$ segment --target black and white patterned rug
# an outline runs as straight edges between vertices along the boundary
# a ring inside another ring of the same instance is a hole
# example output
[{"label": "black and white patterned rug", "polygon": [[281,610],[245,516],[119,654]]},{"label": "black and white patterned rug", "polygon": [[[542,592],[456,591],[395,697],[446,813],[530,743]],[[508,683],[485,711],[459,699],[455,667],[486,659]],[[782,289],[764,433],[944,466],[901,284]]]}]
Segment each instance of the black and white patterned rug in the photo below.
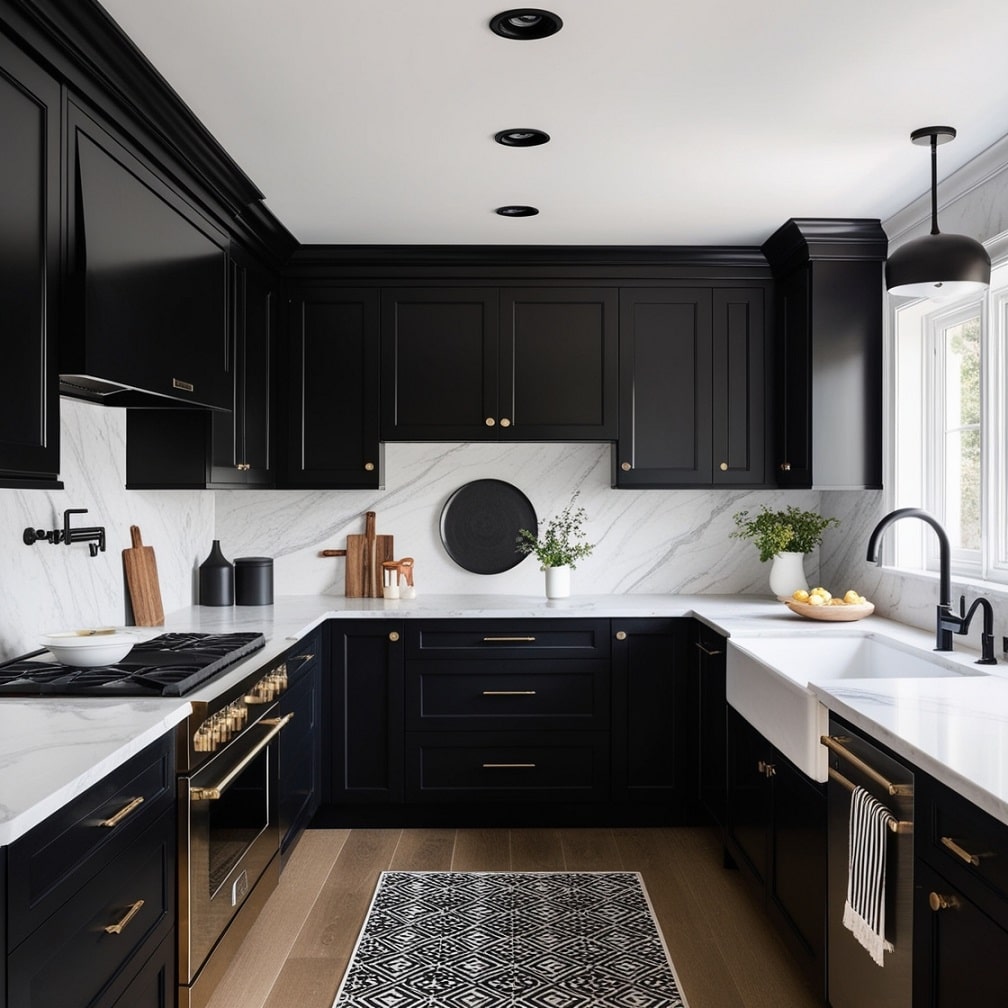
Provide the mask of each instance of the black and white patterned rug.
[{"label": "black and white patterned rug", "polygon": [[333,1008],[686,1008],[686,1003],[638,873],[553,872],[549,873],[386,872],[381,875],[365,922]]}]

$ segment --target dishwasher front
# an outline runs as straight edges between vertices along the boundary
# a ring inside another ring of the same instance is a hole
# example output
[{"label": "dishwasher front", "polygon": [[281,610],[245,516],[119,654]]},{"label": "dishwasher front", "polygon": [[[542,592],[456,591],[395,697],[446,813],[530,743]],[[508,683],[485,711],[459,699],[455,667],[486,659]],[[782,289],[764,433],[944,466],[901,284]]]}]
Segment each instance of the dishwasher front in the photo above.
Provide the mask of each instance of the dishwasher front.
[{"label": "dishwasher front", "polygon": [[[828,750],[828,843],[827,930],[828,1000],[832,1008],[909,1008],[912,1002],[913,875],[913,771],[871,743],[849,725],[831,716],[829,735],[822,738]],[[894,948],[884,954],[884,966],[878,966],[843,923],[848,884],[851,799],[854,786],[863,787],[892,813],[887,832],[885,890],[885,937]]]}]

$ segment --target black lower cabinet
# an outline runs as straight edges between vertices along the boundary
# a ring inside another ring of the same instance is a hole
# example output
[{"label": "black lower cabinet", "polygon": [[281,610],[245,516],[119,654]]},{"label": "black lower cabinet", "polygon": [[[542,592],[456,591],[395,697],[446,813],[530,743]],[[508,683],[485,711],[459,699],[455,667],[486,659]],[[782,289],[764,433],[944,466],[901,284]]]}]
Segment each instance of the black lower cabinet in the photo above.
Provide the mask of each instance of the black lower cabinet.
[{"label": "black lower cabinet", "polygon": [[280,737],[278,779],[279,784],[278,811],[281,841],[280,845],[281,867],[285,864],[302,832],[317,810],[321,799],[322,689],[322,669],[325,663],[323,648],[323,631],[319,630],[303,640],[285,660],[289,685],[279,701],[278,717],[294,716]]},{"label": "black lower cabinet", "polygon": [[690,619],[632,619],[612,621],[613,635],[612,665],[613,715],[612,747],[613,801],[659,806],[667,812],[669,821],[681,821],[694,796],[691,753],[694,726],[689,698],[691,688],[689,659]]},{"label": "black lower cabinet", "polygon": [[826,962],[826,787],[809,779],[729,705],[727,709],[727,815],[726,846],[729,856],[756,882],[765,900],[768,913],[803,966],[817,992],[825,992]]},{"label": "black lower cabinet", "polygon": [[726,819],[726,727],[725,720],[726,698],[726,638],[697,620],[693,657],[696,682],[695,690],[697,717],[697,789],[701,810],[718,825],[723,827]]},{"label": "black lower cabinet", "polygon": [[173,935],[164,939],[140,970],[127,989],[114,1003],[113,1008],[168,1008],[175,1003],[177,982],[176,975],[176,943]]},{"label": "black lower cabinet", "polygon": [[402,803],[403,797],[403,622],[380,620],[339,620],[331,622],[331,659],[325,707],[328,713],[327,735],[329,739],[327,801],[339,805]]}]

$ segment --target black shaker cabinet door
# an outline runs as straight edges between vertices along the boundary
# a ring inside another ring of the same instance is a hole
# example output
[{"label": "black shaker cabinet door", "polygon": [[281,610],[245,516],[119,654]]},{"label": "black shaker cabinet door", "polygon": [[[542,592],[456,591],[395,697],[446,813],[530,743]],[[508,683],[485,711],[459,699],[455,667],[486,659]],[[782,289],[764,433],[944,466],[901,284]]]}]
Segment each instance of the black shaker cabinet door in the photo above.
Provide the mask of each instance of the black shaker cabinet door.
[{"label": "black shaker cabinet door", "polygon": [[712,478],[712,342],[712,296],[710,288],[622,289],[620,297],[620,419],[614,484],[623,487],[710,485]]},{"label": "black shaker cabinet door", "polygon": [[498,420],[498,294],[495,289],[473,288],[383,289],[381,309],[382,347],[382,439],[392,441],[455,441],[496,440]]},{"label": "black shaker cabinet door", "polygon": [[58,291],[60,164],[60,85],[0,34],[0,120],[3,124],[4,152],[0,159],[0,308],[4,335],[5,393],[0,398],[0,486],[58,486],[59,451],[58,386],[56,363],[56,339]]},{"label": "black shaker cabinet door", "polygon": [[374,289],[307,288],[294,291],[289,304],[287,368],[289,408],[286,486],[322,488],[378,488],[380,479],[380,455],[378,432],[378,296]]}]

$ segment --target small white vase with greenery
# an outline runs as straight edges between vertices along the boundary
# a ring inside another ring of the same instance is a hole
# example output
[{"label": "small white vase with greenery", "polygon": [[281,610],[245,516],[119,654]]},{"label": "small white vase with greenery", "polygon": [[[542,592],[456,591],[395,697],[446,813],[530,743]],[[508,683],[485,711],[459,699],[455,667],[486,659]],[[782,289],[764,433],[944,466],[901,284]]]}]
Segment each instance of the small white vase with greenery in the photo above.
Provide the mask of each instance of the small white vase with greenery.
[{"label": "small white vase with greenery", "polygon": [[583,527],[588,518],[584,507],[574,507],[579,493],[575,493],[565,509],[546,523],[545,529],[538,537],[527,529],[520,529],[516,542],[516,551],[525,555],[534,553],[546,575],[546,598],[562,598],[570,595],[570,571],[576,567],[576,561],[590,555],[595,546],[588,541]]},{"label": "small white vase with greenery", "polygon": [[756,516],[751,517],[749,511],[740,511],[733,516],[737,529],[731,535],[736,538],[751,539],[759,550],[761,563],[773,558],[770,576],[770,587],[778,599],[786,600],[798,589],[808,589],[803,566],[804,555],[819,547],[826,528],[839,526],[839,521],[833,517],[825,517],[813,511],[805,511],[793,506],[774,511],[765,505]]}]

